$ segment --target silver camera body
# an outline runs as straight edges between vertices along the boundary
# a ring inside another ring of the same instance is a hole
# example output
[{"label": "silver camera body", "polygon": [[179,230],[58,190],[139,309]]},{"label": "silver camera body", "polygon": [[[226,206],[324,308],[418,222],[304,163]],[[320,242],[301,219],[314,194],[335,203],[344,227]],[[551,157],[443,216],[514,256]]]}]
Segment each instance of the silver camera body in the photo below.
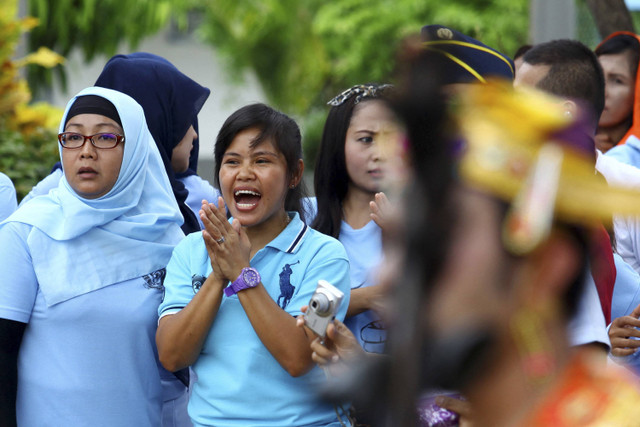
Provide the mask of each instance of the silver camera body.
[{"label": "silver camera body", "polygon": [[317,287],[309,302],[308,309],[304,316],[305,323],[313,332],[322,337],[325,336],[327,326],[333,321],[345,294],[325,280],[319,280]]}]

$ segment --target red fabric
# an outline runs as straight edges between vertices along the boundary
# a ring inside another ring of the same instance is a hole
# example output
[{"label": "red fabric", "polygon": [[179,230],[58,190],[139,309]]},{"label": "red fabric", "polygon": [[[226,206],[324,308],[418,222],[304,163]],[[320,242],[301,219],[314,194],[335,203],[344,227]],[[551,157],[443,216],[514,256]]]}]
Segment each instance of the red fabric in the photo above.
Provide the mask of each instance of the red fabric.
[{"label": "red fabric", "polygon": [[614,285],[616,278],[616,272],[610,238],[605,228],[602,225],[593,231],[590,255],[590,263],[591,273],[595,283],[607,326],[611,321],[611,307]]}]

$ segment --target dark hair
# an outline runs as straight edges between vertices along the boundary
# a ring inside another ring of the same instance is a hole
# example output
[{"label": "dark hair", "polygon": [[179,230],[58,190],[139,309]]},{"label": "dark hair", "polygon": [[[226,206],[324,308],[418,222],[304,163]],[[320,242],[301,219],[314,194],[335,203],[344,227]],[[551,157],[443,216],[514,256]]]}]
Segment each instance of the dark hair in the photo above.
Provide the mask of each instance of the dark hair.
[{"label": "dark hair", "polygon": [[524,55],[524,62],[533,65],[546,65],[551,66],[546,76],[537,84],[537,88],[555,95],[586,102],[591,108],[594,115],[594,125],[598,122],[604,108],[605,98],[603,72],[595,53],[579,41],[563,39],[539,44],[535,46]]},{"label": "dark hair", "polygon": [[[317,204],[317,214],[312,224],[313,228],[327,235],[338,238],[340,232],[343,215],[342,208],[342,202],[346,196],[350,180],[347,170],[345,155],[345,142],[348,129],[355,109],[358,104],[371,100],[377,100],[384,99],[384,89],[360,98],[353,96],[348,98],[341,104],[331,108],[325,123],[314,172],[314,187]],[[381,85],[367,84],[379,89]]]},{"label": "dark hair", "polygon": [[597,47],[595,53],[598,57],[602,55],[623,53],[629,52],[630,56],[630,70],[633,77],[635,80],[638,68],[638,63],[640,60],[640,42],[633,36],[626,34],[620,34],[618,35],[606,40]]},{"label": "dark hair", "polygon": [[527,44],[520,46],[516,51],[513,57],[514,61],[519,58],[523,56],[530,50],[533,48],[533,45]]},{"label": "dark hair", "polygon": [[[424,283],[434,279],[440,270],[448,247],[451,211],[449,207],[450,189],[454,182],[453,159],[448,142],[442,136],[446,113],[445,100],[441,90],[446,71],[456,64],[436,52],[424,50],[420,40],[409,39],[399,61],[398,80],[401,85],[387,100],[407,130],[407,156],[413,162],[415,178],[410,184],[411,203],[406,199],[406,218],[392,234],[383,233],[383,239],[392,236],[398,240],[391,246],[401,251],[405,266],[396,281],[403,285],[395,287],[392,298],[394,321],[389,327],[385,351],[391,358],[373,358],[358,364],[352,372],[340,377],[342,387],[331,387],[332,396],[339,401],[350,400],[371,420],[392,420],[394,425],[416,425],[415,405],[420,389],[420,378],[422,363],[423,326],[419,320],[427,288]],[[344,141],[354,107],[354,100],[350,100],[332,108],[326,121],[320,153],[326,155],[324,163],[319,161],[315,171],[317,190],[319,178],[325,178],[325,192],[335,191],[336,195],[331,200],[338,213],[337,227],[338,233],[342,212],[338,201],[344,197],[348,180],[344,157]],[[343,189],[343,197],[338,197],[338,190],[330,187],[332,182]],[[329,166],[342,171],[340,176]],[[323,212],[318,198],[318,213]]]},{"label": "dark hair", "polygon": [[[300,129],[295,121],[287,115],[261,103],[256,103],[240,108],[229,116],[222,126],[217,136],[214,153],[215,161],[215,185],[220,189],[219,174],[224,154],[238,133],[248,129],[260,129],[260,133],[251,143],[252,148],[267,140],[272,141],[285,158],[287,166],[287,177],[291,177],[297,172],[298,160],[303,158]],[[302,200],[306,194],[302,179],[297,186],[288,190],[285,201],[285,210],[298,212],[303,222],[305,212],[302,206]]]}]

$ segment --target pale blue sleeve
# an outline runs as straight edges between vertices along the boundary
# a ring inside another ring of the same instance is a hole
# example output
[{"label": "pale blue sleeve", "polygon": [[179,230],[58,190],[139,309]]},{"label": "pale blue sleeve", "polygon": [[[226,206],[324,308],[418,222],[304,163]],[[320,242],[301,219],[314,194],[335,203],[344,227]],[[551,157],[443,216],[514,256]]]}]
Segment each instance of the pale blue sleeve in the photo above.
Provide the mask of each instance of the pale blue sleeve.
[{"label": "pale blue sleeve", "polygon": [[12,214],[17,208],[17,202],[16,191],[12,182],[9,177],[1,173],[0,174],[0,221],[4,220]]},{"label": "pale blue sleeve", "polygon": [[48,194],[50,190],[57,187],[63,175],[62,169],[57,169],[54,171],[34,186],[30,192],[21,200],[20,205],[21,206],[29,200],[37,196]]},{"label": "pale blue sleeve", "polygon": [[28,324],[33,308],[38,288],[38,284],[29,250],[26,242],[31,226],[13,222],[0,226],[0,282],[0,318],[12,320]]},{"label": "pale blue sleeve", "polygon": [[636,167],[640,166],[640,151],[637,146],[640,145],[640,141],[636,137],[632,135],[627,140],[624,144],[620,144],[607,151],[605,154],[606,155],[619,161],[623,163],[629,164]]},{"label": "pale blue sleeve", "polygon": [[336,316],[337,320],[344,321],[349,303],[350,293],[350,286],[349,263],[343,246],[336,240],[329,245],[324,245],[314,257],[312,262],[308,266],[304,273],[304,277],[301,282],[300,289],[293,295],[292,299],[286,307],[286,311],[293,316],[302,314],[300,308],[308,303],[317,286],[319,280],[325,280],[343,292],[344,297]]},{"label": "pale blue sleeve", "polygon": [[175,247],[170,260],[166,268],[166,275],[164,281],[164,285],[165,291],[163,300],[158,309],[158,313],[159,317],[178,312],[188,304],[195,294],[192,284],[192,278],[193,274],[191,266],[192,251],[195,250],[194,245],[194,234],[188,236],[184,239]]},{"label": "pale blue sleeve", "polygon": [[640,304],[640,275],[628,264],[624,261],[620,255],[614,253],[614,258],[616,270],[616,277],[612,299],[611,319],[613,319],[631,314],[634,308]]}]

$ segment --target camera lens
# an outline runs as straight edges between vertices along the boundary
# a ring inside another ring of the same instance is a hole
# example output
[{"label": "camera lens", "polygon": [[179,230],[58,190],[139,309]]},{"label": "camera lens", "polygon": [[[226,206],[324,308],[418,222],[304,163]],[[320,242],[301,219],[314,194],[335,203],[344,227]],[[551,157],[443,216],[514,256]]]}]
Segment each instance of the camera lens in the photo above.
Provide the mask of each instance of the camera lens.
[{"label": "camera lens", "polygon": [[329,311],[331,305],[329,300],[326,295],[316,293],[312,298],[310,302],[310,306],[315,310],[317,314],[323,314]]}]

